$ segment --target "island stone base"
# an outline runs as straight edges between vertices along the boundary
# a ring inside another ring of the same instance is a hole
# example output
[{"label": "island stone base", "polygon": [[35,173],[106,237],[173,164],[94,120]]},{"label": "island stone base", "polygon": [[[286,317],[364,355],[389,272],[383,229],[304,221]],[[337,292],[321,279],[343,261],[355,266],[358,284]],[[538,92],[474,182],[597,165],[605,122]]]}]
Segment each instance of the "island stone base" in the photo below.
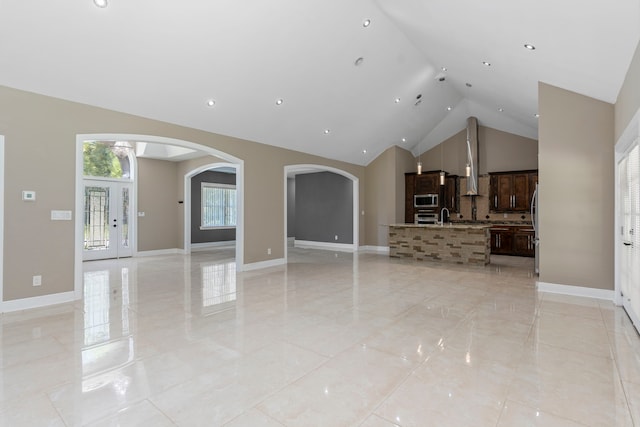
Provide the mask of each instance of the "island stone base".
[{"label": "island stone base", "polygon": [[389,227],[389,244],[391,257],[406,258],[412,258],[418,260],[429,260],[462,264],[487,265],[490,261],[490,228],[481,226],[447,225],[442,226],[431,225],[396,224]]}]

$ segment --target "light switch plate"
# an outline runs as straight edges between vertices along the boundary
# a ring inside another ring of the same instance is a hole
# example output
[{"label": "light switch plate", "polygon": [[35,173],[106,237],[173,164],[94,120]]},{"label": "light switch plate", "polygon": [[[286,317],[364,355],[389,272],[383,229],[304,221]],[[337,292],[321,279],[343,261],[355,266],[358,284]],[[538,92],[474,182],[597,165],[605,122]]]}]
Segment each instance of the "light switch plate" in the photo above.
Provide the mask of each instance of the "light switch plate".
[{"label": "light switch plate", "polygon": [[51,213],[51,220],[72,220],[72,211],[68,210],[52,210]]}]

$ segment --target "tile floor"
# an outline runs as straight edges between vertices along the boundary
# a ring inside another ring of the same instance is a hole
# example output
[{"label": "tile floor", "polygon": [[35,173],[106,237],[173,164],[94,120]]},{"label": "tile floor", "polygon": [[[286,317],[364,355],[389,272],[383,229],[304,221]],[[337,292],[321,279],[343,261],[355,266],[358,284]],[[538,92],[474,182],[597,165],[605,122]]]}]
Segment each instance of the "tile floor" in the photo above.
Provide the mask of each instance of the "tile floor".
[{"label": "tile floor", "polygon": [[497,426],[640,426],[640,339],[622,310],[605,301],[537,293],[531,259],[493,257],[491,266],[466,268],[398,260],[375,254],[351,254],[291,249],[289,266],[236,274],[231,251],[200,252],[187,256],[166,256],[85,263],[85,298],[80,302],[1,316],[0,426],[169,426],[286,427]]}]

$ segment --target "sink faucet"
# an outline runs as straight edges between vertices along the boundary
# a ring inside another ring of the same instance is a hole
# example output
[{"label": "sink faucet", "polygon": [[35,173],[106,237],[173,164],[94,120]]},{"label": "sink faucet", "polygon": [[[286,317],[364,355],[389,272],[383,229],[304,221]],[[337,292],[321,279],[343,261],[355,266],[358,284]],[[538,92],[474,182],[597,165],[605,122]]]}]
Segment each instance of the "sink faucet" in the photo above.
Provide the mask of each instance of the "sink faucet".
[{"label": "sink faucet", "polygon": [[443,226],[444,222],[444,211],[448,212],[447,213],[447,218],[449,218],[450,214],[449,209],[445,207],[441,209],[440,218],[440,225]]}]

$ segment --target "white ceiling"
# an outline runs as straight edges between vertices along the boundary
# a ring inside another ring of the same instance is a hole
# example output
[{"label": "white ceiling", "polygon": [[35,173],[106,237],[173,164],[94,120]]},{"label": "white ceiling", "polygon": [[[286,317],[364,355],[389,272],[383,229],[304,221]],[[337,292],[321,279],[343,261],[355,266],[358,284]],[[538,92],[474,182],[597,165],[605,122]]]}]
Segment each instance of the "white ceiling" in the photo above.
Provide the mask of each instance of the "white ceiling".
[{"label": "white ceiling", "polygon": [[[109,0],[108,8],[97,8],[91,0],[0,0],[0,84],[7,86],[364,165],[390,146],[399,145],[418,154],[463,129],[468,115],[478,116],[479,124],[529,137],[537,138],[537,83],[541,81],[612,103],[615,102],[640,36],[640,0],[538,0],[534,2],[518,0],[276,0],[268,1],[248,0]],[[525,43],[534,44],[534,52],[523,48]],[[215,99],[214,107],[206,106],[209,99]],[[372,21],[368,27],[362,26],[366,18]],[[354,64],[362,56],[362,65]]]}]

